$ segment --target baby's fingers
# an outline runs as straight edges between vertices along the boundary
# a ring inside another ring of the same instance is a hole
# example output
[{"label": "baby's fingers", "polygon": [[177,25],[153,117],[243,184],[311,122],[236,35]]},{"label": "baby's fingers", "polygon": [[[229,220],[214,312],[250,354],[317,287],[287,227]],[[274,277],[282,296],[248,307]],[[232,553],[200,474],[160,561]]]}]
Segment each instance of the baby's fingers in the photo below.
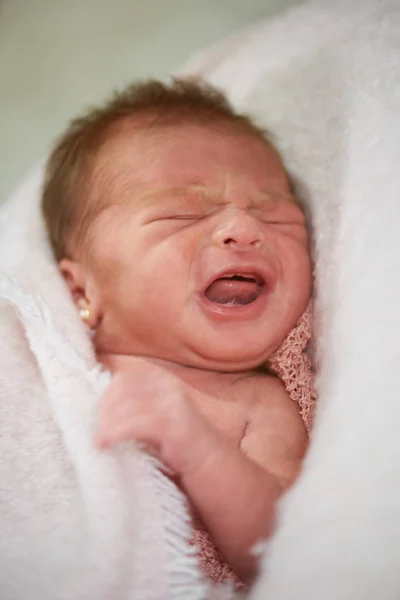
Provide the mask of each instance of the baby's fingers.
[{"label": "baby's fingers", "polygon": [[121,402],[111,407],[106,405],[101,412],[97,432],[95,438],[95,446],[100,449],[104,449],[122,442],[135,440],[141,442],[152,444],[156,443],[152,434],[152,420],[140,404],[135,404],[130,400],[127,402]]},{"label": "baby's fingers", "polygon": [[99,449],[105,449],[115,445],[122,442],[132,440],[133,438],[131,428],[125,423],[118,423],[120,424],[115,424],[106,428],[100,428],[96,435],[94,440],[95,446]]}]

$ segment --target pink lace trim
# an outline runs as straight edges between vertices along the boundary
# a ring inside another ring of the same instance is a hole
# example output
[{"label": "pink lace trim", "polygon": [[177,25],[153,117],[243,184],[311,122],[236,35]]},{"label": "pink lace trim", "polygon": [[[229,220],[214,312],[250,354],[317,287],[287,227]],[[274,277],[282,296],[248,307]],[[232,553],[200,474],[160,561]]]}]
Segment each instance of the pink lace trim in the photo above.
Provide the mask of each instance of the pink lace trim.
[{"label": "pink lace trim", "polygon": [[307,346],[311,338],[312,332],[312,317],[311,306],[309,305],[298,322],[275,353],[269,359],[266,366],[270,371],[282,380],[291,399],[299,405],[301,415],[308,433],[311,431],[313,422],[316,399],[316,393],[314,387],[314,378],[310,359],[306,351]]},{"label": "pink lace trim", "polygon": [[[306,352],[307,347],[312,334],[312,316],[310,304],[295,326],[278,349],[269,359],[266,364],[267,369],[282,380],[291,399],[299,405],[301,415],[308,433],[311,431],[313,420],[316,397],[316,393],[314,389],[314,379],[311,366],[311,362]],[[200,522],[195,517],[195,523],[192,541],[199,549],[198,554],[201,569],[205,575],[215,582],[232,581],[238,589],[244,589],[244,585],[226,563],[214,545],[208,533]]]},{"label": "pink lace trim", "polygon": [[194,521],[195,523],[191,543],[198,547],[198,558],[201,570],[209,579],[216,583],[221,583],[225,581],[231,581],[235,586],[236,590],[245,590],[245,585],[237,576],[231,568],[226,562],[215,546],[208,532],[200,521],[195,517]]}]

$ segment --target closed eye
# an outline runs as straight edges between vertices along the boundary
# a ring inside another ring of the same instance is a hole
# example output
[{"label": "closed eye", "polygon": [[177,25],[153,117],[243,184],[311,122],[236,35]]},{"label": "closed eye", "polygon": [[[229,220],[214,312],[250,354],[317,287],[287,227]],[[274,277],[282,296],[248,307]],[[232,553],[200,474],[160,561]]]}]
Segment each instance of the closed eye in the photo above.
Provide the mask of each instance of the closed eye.
[{"label": "closed eye", "polygon": [[181,221],[197,221],[205,218],[208,215],[202,214],[195,214],[190,213],[186,214],[174,214],[164,215],[157,217],[155,217],[148,221],[148,223],[164,222]]},{"label": "closed eye", "polygon": [[269,207],[264,207],[260,210],[257,211],[257,215],[260,220],[265,223],[272,226],[299,225],[299,224],[304,225],[304,216],[300,208],[296,205],[287,202],[277,205]]},{"label": "closed eye", "polygon": [[170,216],[154,218],[150,218],[142,223],[149,226],[152,225],[158,225],[160,226],[169,224],[172,226],[175,222],[178,226],[178,223],[181,223],[181,226],[193,224],[200,220],[202,218],[198,216],[186,215],[179,215],[175,216]]},{"label": "closed eye", "polygon": [[202,218],[206,215],[194,214],[180,214],[178,215],[173,215],[166,217],[163,218],[166,220],[197,220]]},{"label": "closed eye", "polygon": [[194,194],[181,197],[175,194],[172,198],[164,198],[163,202],[158,204],[151,209],[151,212],[147,213],[147,223],[182,221],[192,222],[201,220],[214,213],[218,208],[215,202],[203,197],[203,195],[198,195]]},{"label": "closed eye", "polygon": [[288,225],[288,226],[293,225],[303,225],[303,222],[300,222],[299,219],[291,219],[293,220],[285,219],[269,219],[265,218],[261,220],[271,226],[275,225],[279,225],[283,226]]}]

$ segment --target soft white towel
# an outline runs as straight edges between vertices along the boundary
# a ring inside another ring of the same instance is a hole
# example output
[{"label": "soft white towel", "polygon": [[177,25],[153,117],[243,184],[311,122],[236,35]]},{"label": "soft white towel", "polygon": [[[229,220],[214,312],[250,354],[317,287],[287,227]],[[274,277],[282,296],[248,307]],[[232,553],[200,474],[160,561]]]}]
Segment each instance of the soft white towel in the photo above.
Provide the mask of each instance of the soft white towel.
[{"label": "soft white towel", "polygon": [[279,528],[269,547],[263,574],[251,600],[398,600],[400,596],[400,325],[400,6],[399,0],[323,0],[303,5],[280,18],[232,38],[193,60],[186,68],[186,72],[201,74],[227,91],[235,105],[253,115],[274,134],[310,210],[315,234],[316,281],[318,326],[317,353],[320,370],[318,385],[320,397],[314,438],[300,480],[282,502]]}]

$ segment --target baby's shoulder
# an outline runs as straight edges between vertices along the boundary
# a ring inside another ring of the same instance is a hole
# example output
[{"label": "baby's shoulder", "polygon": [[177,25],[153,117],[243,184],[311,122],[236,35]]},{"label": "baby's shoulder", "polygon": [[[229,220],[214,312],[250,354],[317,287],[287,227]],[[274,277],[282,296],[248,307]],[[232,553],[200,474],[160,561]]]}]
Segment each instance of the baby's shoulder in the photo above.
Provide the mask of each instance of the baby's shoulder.
[{"label": "baby's shoulder", "polygon": [[264,405],[291,401],[289,396],[282,381],[276,377],[266,372],[258,371],[252,371],[238,378],[236,382],[236,390],[245,393],[247,397],[251,397],[253,401],[257,403],[261,401]]},{"label": "baby's shoulder", "polygon": [[243,380],[243,385],[247,385],[252,395],[252,402],[248,415],[246,434],[242,440],[241,445],[244,452],[256,462],[278,475],[286,488],[287,483],[293,481],[293,474],[297,472],[299,465],[308,445],[308,437],[297,405],[289,396],[282,381],[266,373],[255,373],[252,377],[248,377],[247,381]]},{"label": "baby's shoulder", "polygon": [[250,420],[257,422],[264,422],[266,419],[268,422],[283,423],[289,421],[295,423],[303,424],[300,414],[299,407],[291,398],[288,393],[283,382],[278,378],[267,373],[258,372],[254,372],[237,381],[237,386],[236,393],[246,400],[248,413]]}]

